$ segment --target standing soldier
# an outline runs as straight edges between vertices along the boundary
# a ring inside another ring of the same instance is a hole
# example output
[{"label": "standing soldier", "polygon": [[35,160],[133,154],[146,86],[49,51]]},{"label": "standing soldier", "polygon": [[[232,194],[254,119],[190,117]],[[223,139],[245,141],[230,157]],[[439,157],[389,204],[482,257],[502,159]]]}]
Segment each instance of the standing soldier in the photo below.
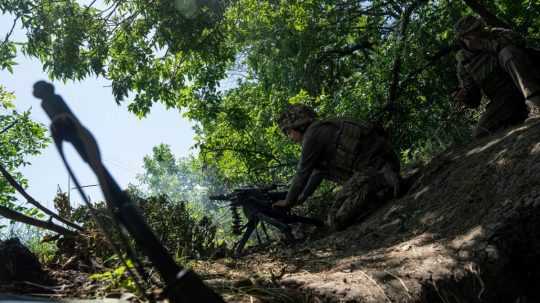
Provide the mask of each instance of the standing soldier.
[{"label": "standing soldier", "polygon": [[529,116],[526,102],[531,105],[540,106],[540,74],[533,66],[533,61],[524,46],[524,40],[517,34],[511,30],[499,28],[488,29],[482,20],[473,16],[467,16],[458,21],[455,27],[456,37],[461,49],[457,52],[457,70],[460,88],[454,95],[456,101],[467,106],[475,108],[479,106],[483,94],[490,100],[473,134],[475,138],[483,137],[501,128],[521,123]]},{"label": "standing soldier", "polygon": [[274,207],[290,208],[304,202],[314,191],[324,179],[342,183],[343,187],[329,213],[328,222],[331,227],[340,231],[355,222],[362,214],[388,199],[397,195],[399,191],[400,178],[399,173],[400,165],[399,160],[387,138],[384,130],[368,123],[356,122],[345,120],[317,120],[317,116],[313,109],[304,105],[296,104],[289,106],[280,116],[278,122],[281,129],[291,140],[302,145],[301,157],[296,174],[288,191],[286,199],[275,203]]}]

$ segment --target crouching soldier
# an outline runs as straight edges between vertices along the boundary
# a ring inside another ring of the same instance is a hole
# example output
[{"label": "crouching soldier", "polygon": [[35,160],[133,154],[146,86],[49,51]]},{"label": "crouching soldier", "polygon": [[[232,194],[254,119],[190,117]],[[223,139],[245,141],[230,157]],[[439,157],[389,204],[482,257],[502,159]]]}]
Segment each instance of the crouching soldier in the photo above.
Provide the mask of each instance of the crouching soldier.
[{"label": "crouching soldier", "polygon": [[540,75],[532,57],[532,50],[525,49],[523,39],[513,31],[500,28],[487,28],[482,20],[473,16],[467,16],[458,21],[455,27],[456,36],[460,49],[456,55],[458,77],[460,84],[460,89],[453,95],[456,101],[469,107],[475,108],[479,106],[483,94],[490,100],[473,134],[475,138],[483,137],[501,128],[521,123],[529,116],[526,102],[535,106],[540,106]]},{"label": "crouching soldier", "polygon": [[342,190],[338,193],[337,198],[329,213],[328,223],[332,229],[341,230],[347,227],[359,219],[370,210],[376,207],[386,200],[396,196],[399,192],[400,178],[399,174],[400,166],[399,160],[386,136],[384,130],[368,123],[345,120],[318,120],[315,111],[304,105],[297,104],[289,106],[280,116],[278,122],[281,129],[291,140],[302,145],[301,157],[296,174],[289,189],[285,200],[274,203],[274,207],[290,208],[304,202],[315,190],[324,178],[343,184]]}]

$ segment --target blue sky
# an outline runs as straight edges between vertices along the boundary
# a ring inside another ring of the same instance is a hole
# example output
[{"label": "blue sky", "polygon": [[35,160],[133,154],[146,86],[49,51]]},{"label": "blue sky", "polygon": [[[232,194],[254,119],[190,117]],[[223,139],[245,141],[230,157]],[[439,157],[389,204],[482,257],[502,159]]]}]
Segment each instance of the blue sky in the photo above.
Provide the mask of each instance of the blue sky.
[{"label": "blue sky", "polygon": [[[194,133],[190,122],[183,118],[178,110],[166,110],[161,104],[156,104],[149,115],[141,120],[127,111],[126,104],[119,106],[114,102],[108,82],[101,78],[90,78],[80,82],[54,82],[57,93],[61,95],[84,125],[91,130],[98,141],[104,162],[121,186],[125,186],[129,183],[136,183],[136,175],[142,172],[142,161],[144,156],[150,154],[153,147],[161,143],[169,144],[176,156],[185,156],[193,152],[189,149],[192,145]],[[52,143],[41,155],[29,158],[31,165],[20,169],[29,181],[28,192],[39,201],[51,206],[59,184],[63,191],[67,191],[68,176],[54,145]],[[31,108],[31,118],[48,126],[50,121],[41,108],[39,100],[32,96],[32,85],[39,80],[49,80],[43,71],[41,65],[36,59],[25,57],[21,54],[16,60],[18,64],[12,74],[7,71],[0,71],[0,85],[15,93],[17,110],[22,111]],[[96,184],[95,177],[70,146],[67,151],[68,158],[83,185]],[[0,15],[0,38],[11,28],[13,18]],[[87,189],[87,193],[94,201],[102,198],[100,190],[95,187]],[[17,29],[12,37],[14,41],[24,41],[24,33]],[[81,201],[79,195],[72,189],[72,201],[76,204]]]}]

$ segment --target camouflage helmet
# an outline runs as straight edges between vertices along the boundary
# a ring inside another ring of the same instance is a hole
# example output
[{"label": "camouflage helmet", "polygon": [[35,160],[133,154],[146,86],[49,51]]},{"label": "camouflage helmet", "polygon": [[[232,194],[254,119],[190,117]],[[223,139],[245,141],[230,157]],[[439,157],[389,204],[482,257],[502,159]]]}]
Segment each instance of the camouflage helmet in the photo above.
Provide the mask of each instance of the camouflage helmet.
[{"label": "camouflage helmet", "polygon": [[480,18],[475,16],[467,15],[469,16],[462,17],[455,25],[454,29],[457,37],[460,38],[467,34],[476,30],[482,29],[486,26],[485,25],[484,21]]},{"label": "camouflage helmet", "polygon": [[290,104],[281,114],[278,119],[278,124],[280,128],[284,133],[288,130],[286,129],[297,128],[310,124],[318,117],[314,110],[310,107],[302,104]]}]

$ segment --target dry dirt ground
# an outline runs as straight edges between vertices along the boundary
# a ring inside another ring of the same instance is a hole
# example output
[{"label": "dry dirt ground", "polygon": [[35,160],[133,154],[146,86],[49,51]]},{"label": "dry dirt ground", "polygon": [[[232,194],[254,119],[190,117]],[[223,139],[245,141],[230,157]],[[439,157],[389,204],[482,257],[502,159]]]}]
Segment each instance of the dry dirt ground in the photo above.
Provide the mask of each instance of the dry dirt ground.
[{"label": "dry dirt ground", "polygon": [[440,155],[423,167],[407,194],[402,198],[384,204],[363,222],[343,231],[288,248],[282,247],[269,248],[237,260],[226,259],[198,264],[195,268],[205,273],[211,285],[227,293],[229,302],[503,302],[540,302],[540,130],[540,119],[533,119],[521,126],[506,130],[466,146],[454,148]]}]

